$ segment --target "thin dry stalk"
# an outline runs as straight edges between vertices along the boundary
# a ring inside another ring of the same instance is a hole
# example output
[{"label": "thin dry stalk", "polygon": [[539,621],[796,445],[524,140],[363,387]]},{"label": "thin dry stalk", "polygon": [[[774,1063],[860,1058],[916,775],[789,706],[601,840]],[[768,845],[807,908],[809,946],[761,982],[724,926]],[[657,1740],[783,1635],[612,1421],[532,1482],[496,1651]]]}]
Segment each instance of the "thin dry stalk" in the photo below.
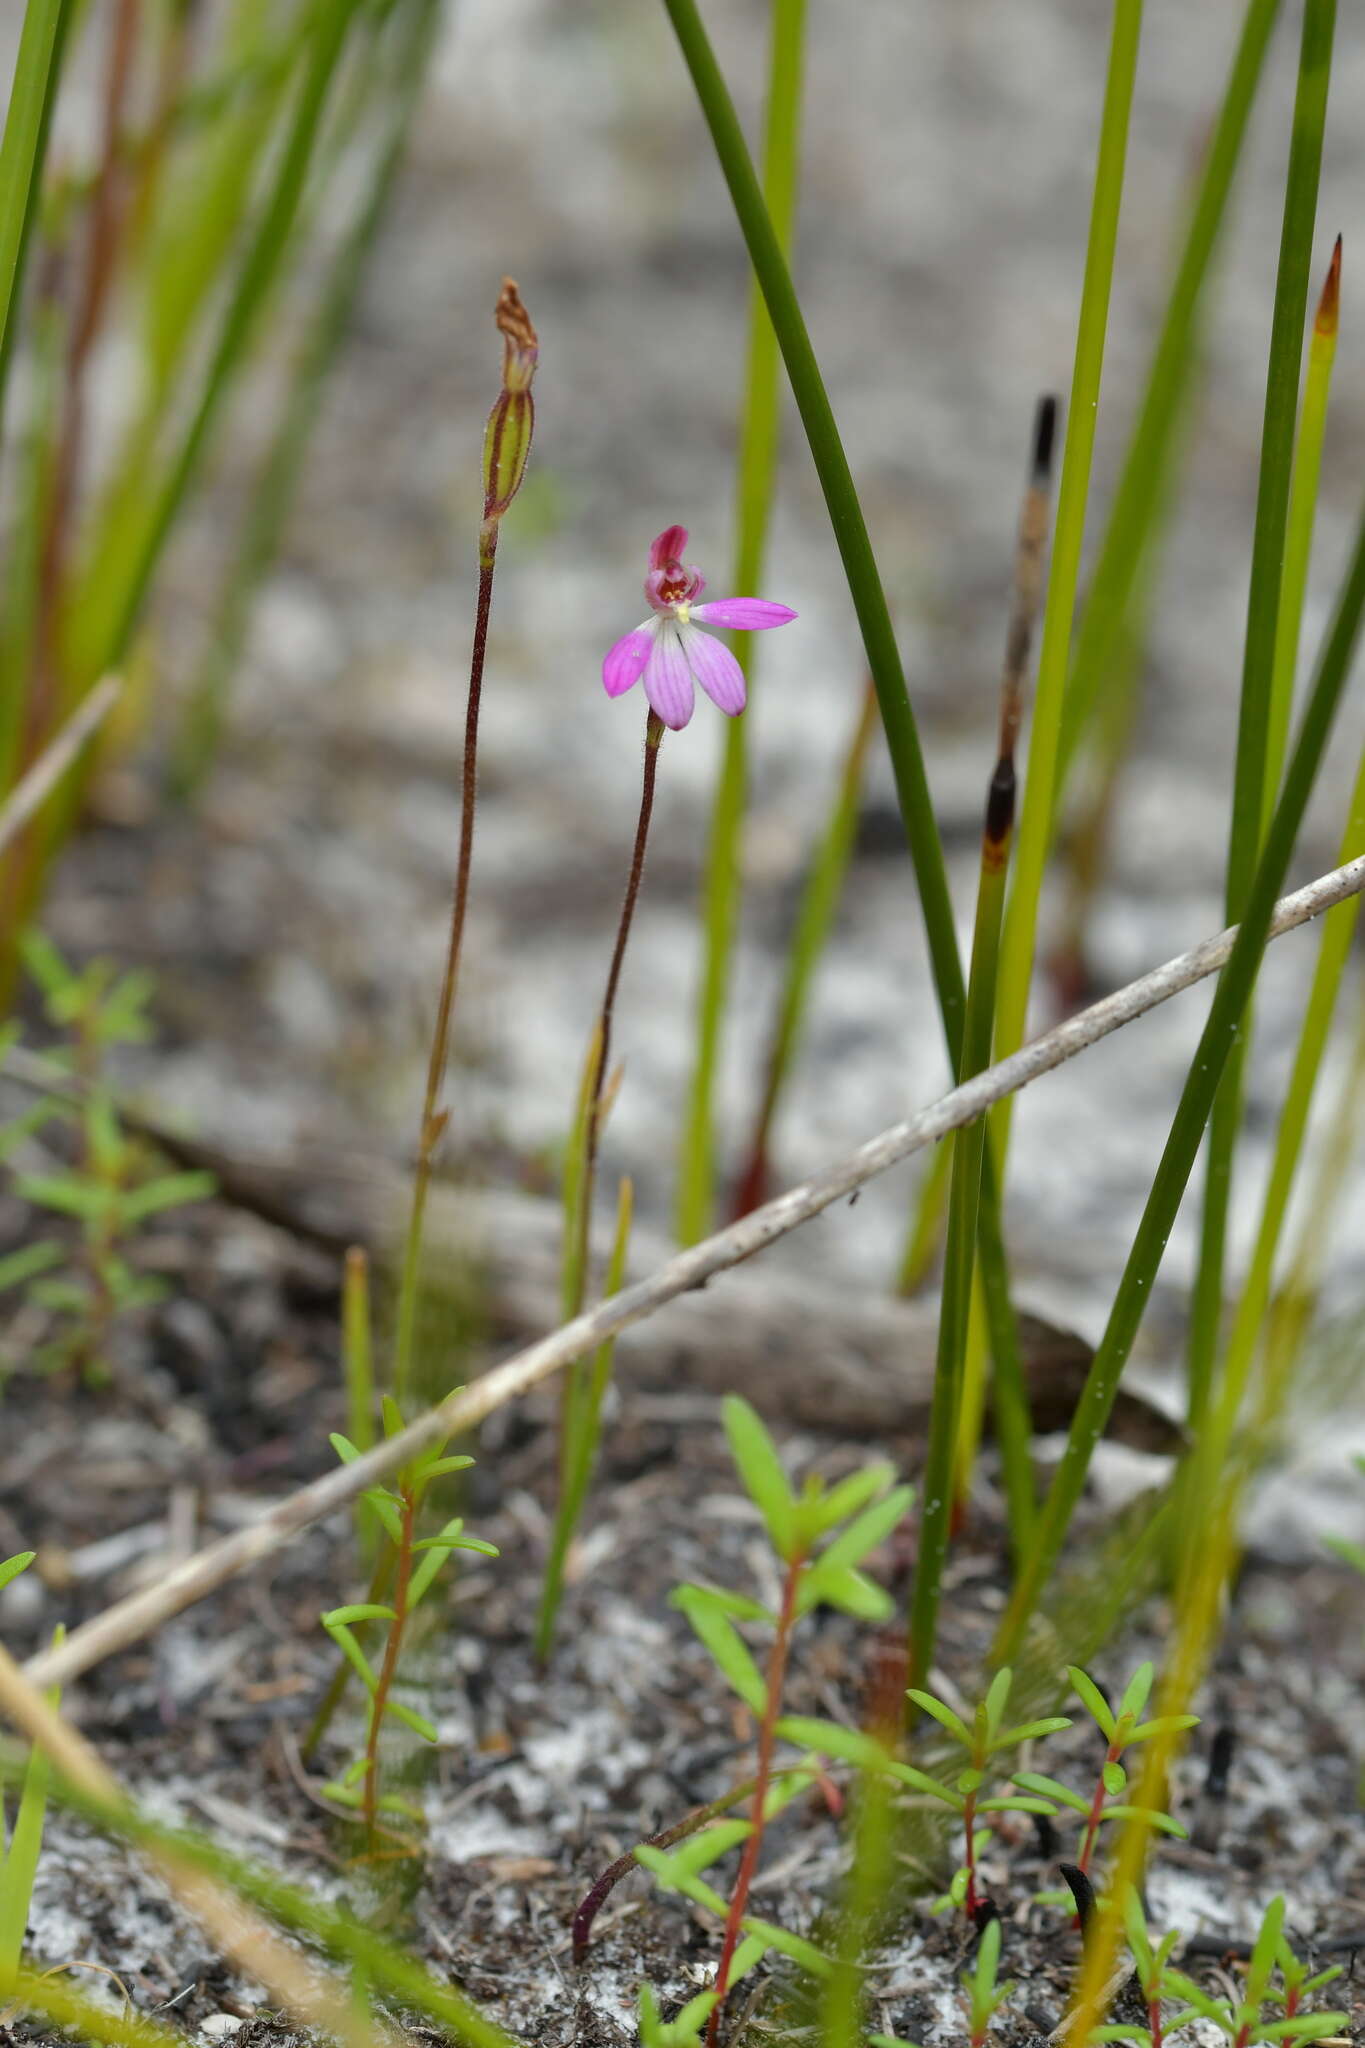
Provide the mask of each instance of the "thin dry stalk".
[{"label": "thin dry stalk", "polygon": [[[76,1629],[63,1643],[29,1659],[24,1672],[36,1687],[66,1682],[141,1638],[242,1571],[273,1554],[302,1529],[350,1505],[363,1490],[386,1478],[428,1446],[468,1430],[496,1409],[676,1298],[750,1258],[908,1156],[980,1117],[995,1104],[1224,966],[1237,935],[1234,927],[1156,968],[983,1071],[908,1119],[890,1126],[846,1157],[711,1237],[681,1252],[653,1274],[596,1305],[494,1368],[352,1463],[336,1468],[278,1503],[256,1522],[196,1554],[153,1586],[130,1596]],[[1281,899],[1271,921],[1269,939],[1278,938],[1365,888],[1365,856]]]}]

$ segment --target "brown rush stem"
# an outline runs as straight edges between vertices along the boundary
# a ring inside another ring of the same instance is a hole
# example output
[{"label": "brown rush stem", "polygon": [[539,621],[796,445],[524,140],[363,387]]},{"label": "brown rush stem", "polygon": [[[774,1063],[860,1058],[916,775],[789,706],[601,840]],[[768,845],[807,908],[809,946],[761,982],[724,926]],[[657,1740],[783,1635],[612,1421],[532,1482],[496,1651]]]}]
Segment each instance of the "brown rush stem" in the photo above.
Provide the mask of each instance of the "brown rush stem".
[{"label": "brown rush stem", "polygon": [[385,1652],[371,1704],[366,1747],[366,1770],[364,1784],[364,1820],[368,1850],[373,1854],[378,1844],[379,1747],[384,1716],[397,1668],[408,1611],[408,1590],[412,1574],[416,1513],[416,1501],[411,1487],[401,1487],[401,1531],[396,1547],[396,1572],[392,1604],[394,1617],[389,1627]]},{"label": "brown rush stem", "polygon": [[761,1722],[751,1815],[752,1832],[746,1840],[726,1922],[721,1956],[715,1983],[716,2001],[711,2013],[706,2038],[707,2048],[715,2048],[721,2012],[729,1986],[729,1974],[761,1849],[765,1824],[765,1808],[771,1777],[771,1766],[799,1587],[805,1567],[805,1556],[799,1553],[788,1562],[775,1636],[768,1661],[764,1712]]},{"label": "brown rush stem", "polygon": [[535,422],[531,388],[538,357],[538,339],[513,279],[504,278],[494,318],[504,344],[502,388],[487,421],[483,452],[484,505],[478,552],[479,572],[462,761],[460,838],[448,945],[432,1039],[414,1173],[412,1202],[403,1255],[395,1344],[394,1393],[401,1402],[410,1373],[416,1315],[424,1218],[435,1153],[450,1117],[440,1100],[445,1080],[469,892],[477,785],[477,749],[479,716],[500,521],[523,481]]}]

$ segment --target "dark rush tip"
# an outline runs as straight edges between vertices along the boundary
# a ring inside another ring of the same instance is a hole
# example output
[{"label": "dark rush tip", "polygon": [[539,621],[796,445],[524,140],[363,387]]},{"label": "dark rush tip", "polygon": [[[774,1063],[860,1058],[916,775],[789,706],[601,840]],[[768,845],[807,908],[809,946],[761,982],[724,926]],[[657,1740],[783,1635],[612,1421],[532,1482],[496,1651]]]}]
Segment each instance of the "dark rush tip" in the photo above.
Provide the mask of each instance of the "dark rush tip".
[{"label": "dark rush tip", "polygon": [[1050,474],[1052,463],[1058,411],[1058,402],[1055,394],[1046,394],[1039,400],[1035,416],[1032,470],[1035,481],[1044,482]]}]

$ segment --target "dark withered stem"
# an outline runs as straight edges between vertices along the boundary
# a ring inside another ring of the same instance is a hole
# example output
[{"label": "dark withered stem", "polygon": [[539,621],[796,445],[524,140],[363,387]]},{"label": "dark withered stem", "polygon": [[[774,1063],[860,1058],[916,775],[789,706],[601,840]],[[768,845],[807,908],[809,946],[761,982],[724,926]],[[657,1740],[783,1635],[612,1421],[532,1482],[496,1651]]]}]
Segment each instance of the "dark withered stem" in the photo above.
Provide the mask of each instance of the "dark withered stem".
[{"label": "dark withered stem", "polygon": [[1084,1941],[1088,1939],[1096,1904],[1094,1889],[1088,1876],[1077,1865],[1061,1863],[1059,1869],[1072,1894]]},{"label": "dark withered stem", "polygon": [[1015,554],[1014,595],[1007,635],[1001,690],[998,757],[989,788],[983,839],[983,859],[993,867],[1003,866],[1013,828],[1016,796],[1015,756],[1023,712],[1024,689],[1032,638],[1040,606],[1049,515],[1051,475],[1058,409],[1056,396],[1049,394],[1040,398],[1035,416],[1029,480],[1022,505]]}]

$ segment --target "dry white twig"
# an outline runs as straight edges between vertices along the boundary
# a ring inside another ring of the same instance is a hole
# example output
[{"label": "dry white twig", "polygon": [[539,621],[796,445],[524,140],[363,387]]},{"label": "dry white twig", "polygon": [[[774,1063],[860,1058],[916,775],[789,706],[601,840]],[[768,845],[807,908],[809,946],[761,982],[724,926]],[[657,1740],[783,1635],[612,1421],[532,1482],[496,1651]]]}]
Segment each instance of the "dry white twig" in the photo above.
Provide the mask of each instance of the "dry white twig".
[{"label": "dry white twig", "polygon": [[[350,1504],[365,1488],[382,1480],[423,1448],[461,1432],[608,1338],[656,1313],[666,1303],[744,1261],[908,1156],[979,1117],[998,1102],[1223,966],[1233,947],[1235,927],[1175,958],[1061,1024],[902,1122],[892,1125],[839,1162],[668,1261],[664,1266],[506,1360],[355,1461],[328,1473],[276,1505],[255,1523],[209,1546],[164,1576],[157,1585],[131,1595],[75,1630],[63,1643],[30,1659],[24,1671],[37,1686],[67,1681],[142,1637],[243,1570],[274,1553],[302,1529]],[[1278,938],[1365,888],[1365,856],[1280,900],[1269,935]]]},{"label": "dry white twig", "polygon": [[5,847],[30,820],[112,708],[122,688],[122,677],[111,673],[95,686],[12,790],[0,810],[0,851]]}]

